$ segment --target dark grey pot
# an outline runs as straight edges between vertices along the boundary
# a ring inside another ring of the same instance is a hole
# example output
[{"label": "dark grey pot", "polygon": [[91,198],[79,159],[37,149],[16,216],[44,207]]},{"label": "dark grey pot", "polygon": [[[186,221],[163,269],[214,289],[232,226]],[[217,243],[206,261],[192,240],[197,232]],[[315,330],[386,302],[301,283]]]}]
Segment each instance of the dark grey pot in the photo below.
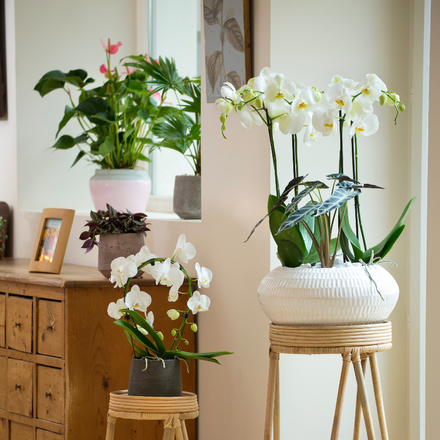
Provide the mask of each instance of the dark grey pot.
[{"label": "dark grey pot", "polygon": [[[126,257],[137,254],[144,245],[144,236],[139,233],[127,233],[123,234],[105,234],[100,236],[98,251],[98,269],[106,278],[110,278],[111,272],[111,263],[115,258],[122,257]],[[141,276],[143,272],[139,271],[136,277]]]},{"label": "dark grey pot", "polygon": [[175,177],[175,181],[173,203],[173,210],[181,219],[201,219],[201,176],[182,175]]},{"label": "dark grey pot", "polygon": [[182,396],[182,384],[180,362],[178,359],[164,359],[165,367],[164,369],[162,360],[158,359],[148,359],[148,368],[145,370],[146,364],[145,359],[137,359],[133,358],[131,365],[128,390],[128,395],[137,396],[170,397]]}]

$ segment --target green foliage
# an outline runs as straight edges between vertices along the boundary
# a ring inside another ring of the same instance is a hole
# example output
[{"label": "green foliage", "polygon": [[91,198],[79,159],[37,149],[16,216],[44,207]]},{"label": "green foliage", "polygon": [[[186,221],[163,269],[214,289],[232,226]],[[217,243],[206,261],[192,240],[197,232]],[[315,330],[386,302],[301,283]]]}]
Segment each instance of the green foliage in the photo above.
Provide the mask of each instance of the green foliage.
[{"label": "green foliage", "polygon": [[6,234],[6,221],[1,215],[0,218],[0,253],[4,252],[6,245],[6,239],[8,238]]},{"label": "green foliage", "polygon": [[[111,55],[106,51],[108,80],[100,86],[90,89],[86,87],[95,82],[83,69],[72,70],[66,73],[56,70],[48,72],[39,80],[34,89],[43,97],[58,89],[64,90],[68,96],[71,106],[66,106],[56,134],[57,140],[51,148],[58,150],[65,150],[76,147],[80,150],[71,167],[83,159],[95,164],[104,169],[134,168],[138,161],[150,162],[147,152],[159,147],[172,148],[183,154],[193,162],[196,175],[200,173],[200,78],[191,79],[180,77],[173,59],[163,58],[146,60],[144,56],[130,56],[131,61],[126,63],[127,72],[120,74],[117,68],[111,71]],[[81,135],[74,138],[66,134],[59,137],[60,133],[73,119],[78,123],[83,131]],[[165,104],[167,93],[173,90],[183,102],[178,108]],[[79,97],[77,105],[73,100],[68,86],[78,89]],[[128,66],[137,68],[133,72],[128,71]],[[158,139],[153,141],[153,133],[157,133]],[[195,122],[188,114],[195,114]],[[195,145],[190,152],[191,145]]]},{"label": "green foliage", "polygon": [[142,233],[145,237],[147,231],[149,231],[146,221],[147,216],[143,213],[136,213],[134,214],[128,211],[125,213],[116,210],[107,204],[107,210],[90,211],[91,220],[88,220],[85,226],[89,228],[88,231],[82,232],[79,238],[85,241],[81,248],[86,248],[86,253],[92,250],[95,245],[98,246],[98,243],[95,238],[100,235],[107,234],[136,233]]}]

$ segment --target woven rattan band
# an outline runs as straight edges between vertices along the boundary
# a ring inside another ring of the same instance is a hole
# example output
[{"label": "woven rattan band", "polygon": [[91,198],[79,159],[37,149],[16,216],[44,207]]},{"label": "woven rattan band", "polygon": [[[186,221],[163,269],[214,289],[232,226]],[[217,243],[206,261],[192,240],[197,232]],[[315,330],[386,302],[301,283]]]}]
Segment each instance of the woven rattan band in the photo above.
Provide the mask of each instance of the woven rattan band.
[{"label": "woven rattan band", "polygon": [[269,336],[272,350],[281,353],[302,353],[307,354],[318,353],[343,353],[347,347],[358,348],[361,352],[384,351],[390,349],[392,344],[392,333],[391,322],[387,321],[376,324],[337,326],[287,326],[270,323],[270,329]]},{"label": "woven rattan band", "polygon": [[196,394],[187,392],[183,392],[182,397],[154,397],[132,396],[128,396],[127,390],[123,390],[110,393],[109,409],[113,411],[133,413],[144,412],[149,413],[170,414],[196,412],[198,411],[198,403]]}]

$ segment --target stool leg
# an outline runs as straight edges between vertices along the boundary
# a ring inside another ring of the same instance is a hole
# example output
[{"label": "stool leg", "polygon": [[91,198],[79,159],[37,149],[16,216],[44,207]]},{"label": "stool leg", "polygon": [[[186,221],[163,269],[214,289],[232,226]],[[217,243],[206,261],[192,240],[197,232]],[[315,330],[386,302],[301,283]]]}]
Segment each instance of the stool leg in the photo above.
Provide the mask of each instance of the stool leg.
[{"label": "stool leg", "polygon": [[339,436],[340,422],[341,421],[342,407],[344,398],[345,390],[349,369],[351,358],[351,353],[352,352],[348,351],[342,355],[343,360],[341,374],[336,405],[331,436],[331,440],[337,440]]},{"label": "stool leg", "polygon": [[185,440],[189,440],[188,435],[186,428],[185,420],[181,420],[182,431],[183,435],[183,439]]},{"label": "stool leg", "polygon": [[163,440],[172,440],[174,437],[174,432],[173,415],[170,415],[167,419],[163,421],[164,427],[164,431]]},{"label": "stool leg", "polygon": [[374,391],[380,427],[382,440],[389,440],[388,434],[385,416],[381,386],[378,366],[377,362],[376,353],[373,353],[370,357],[370,364]]},{"label": "stool leg", "polygon": [[[354,429],[353,440],[359,440],[360,438],[361,432],[361,428],[362,410],[359,392],[359,389],[357,392],[356,403],[355,418]],[[362,368],[363,376],[365,379],[367,358],[362,356],[361,359],[361,364]]]},{"label": "stool leg", "polygon": [[107,427],[105,440],[113,440],[114,438],[115,429],[116,417],[110,416],[108,413],[107,418]]},{"label": "stool leg", "polygon": [[273,429],[273,434],[274,440],[280,440],[280,398],[279,375],[279,364],[277,369],[276,367],[276,379],[275,388],[274,411],[274,415],[273,420],[274,424]]},{"label": "stool leg", "polygon": [[357,350],[357,353],[353,355],[352,361],[355,372],[359,395],[365,422],[368,440],[375,440],[372,419],[367,397],[367,394],[364,377],[362,371],[359,352]]},{"label": "stool leg", "polygon": [[264,440],[271,440],[273,423],[274,411],[275,390],[276,386],[276,373],[278,369],[279,365],[279,354],[270,350],[270,359],[269,370],[268,387],[266,407],[265,425],[264,434]]}]

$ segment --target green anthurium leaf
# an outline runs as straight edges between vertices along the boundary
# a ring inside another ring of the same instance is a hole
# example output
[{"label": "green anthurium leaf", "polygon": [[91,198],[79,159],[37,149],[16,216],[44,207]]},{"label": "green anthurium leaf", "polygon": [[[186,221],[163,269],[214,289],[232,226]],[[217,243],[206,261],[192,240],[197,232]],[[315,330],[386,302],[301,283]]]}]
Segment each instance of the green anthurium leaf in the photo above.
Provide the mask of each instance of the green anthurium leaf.
[{"label": "green anthurium leaf", "polygon": [[305,246],[307,252],[310,252],[310,250],[313,244],[313,241],[309,233],[303,224],[304,221],[312,232],[313,234],[314,230],[316,221],[315,220],[311,215],[309,215],[304,218],[302,222],[300,222],[298,226],[299,228],[299,232],[301,233]]},{"label": "green anthurium leaf", "polygon": [[[323,215],[336,209],[343,205],[348,201],[362,192],[358,189],[354,190],[343,186],[337,188],[329,198],[322,203],[320,205],[316,212],[315,217]],[[345,182],[340,182],[346,184],[350,182]]]},{"label": "green anthurium leaf", "polygon": [[103,155],[104,156],[109,154],[113,152],[116,148],[113,142],[108,138],[106,138],[104,142],[99,146],[99,154]]},{"label": "green anthurium leaf", "polygon": [[64,150],[70,149],[76,145],[75,139],[71,136],[67,135],[62,135],[57,141],[51,148],[57,149]]},{"label": "green anthurium leaf", "polygon": [[337,180],[341,182],[343,181],[347,181],[351,182],[355,184],[359,184],[360,182],[357,181],[344,174],[340,173],[336,173],[334,174],[330,174],[325,177],[330,180]]},{"label": "green anthurium leaf", "polygon": [[113,112],[106,111],[108,112],[101,112],[96,114],[92,116],[88,116],[89,120],[93,123],[99,125],[113,124],[117,126],[119,124],[113,119],[111,119],[115,116]]},{"label": "green anthurium leaf", "polygon": [[277,254],[283,266],[288,267],[298,267],[303,263],[304,257],[302,252],[296,244],[291,241],[284,240],[278,243]]},{"label": "green anthurium leaf", "polygon": [[316,188],[323,189],[327,189],[328,187],[326,184],[320,181],[306,181],[308,182],[303,182],[299,185],[302,185],[306,187],[314,186]]},{"label": "green anthurium leaf", "polygon": [[313,203],[308,204],[289,214],[287,218],[281,225],[277,234],[277,235],[281,232],[285,230],[289,229],[295,226],[308,216],[312,214],[313,212],[317,211],[322,204],[315,202],[311,202]]},{"label": "green anthurium leaf", "polygon": [[105,99],[98,97],[89,97],[81,102],[80,104],[73,109],[74,110],[83,114],[89,118],[95,115],[106,111],[108,107],[108,103]]},{"label": "green anthurium leaf", "polygon": [[294,211],[301,200],[308,195],[313,191],[319,187],[320,187],[321,182],[314,182],[310,185],[308,185],[294,197],[292,198],[291,202],[286,208],[286,212],[289,213]]},{"label": "green anthurium leaf", "polygon": [[77,164],[81,158],[83,158],[86,154],[86,152],[82,150],[80,150],[80,151],[76,157],[70,168],[71,168]]},{"label": "green anthurium leaf", "polygon": [[351,249],[350,248],[350,243],[348,239],[343,230],[341,231],[340,240],[340,246],[344,255],[352,262],[356,261],[355,257]]},{"label": "green anthurium leaf", "polygon": [[[351,228],[349,221],[349,215],[345,214],[342,220],[342,230],[344,233],[347,239],[359,249],[361,249],[361,246],[358,239]],[[342,206],[340,209],[339,207],[339,219],[342,216],[344,209]]]},{"label": "green anthurium leaf", "polygon": [[155,354],[159,354],[159,350],[155,347],[152,341],[151,341],[137,329],[131,325],[126,321],[120,320],[114,322],[114,324],[118,325],[124,328],[125,332],[126,331],[137,341],[148,348],[149,350]]},{"label": "green anthurium leaf", "polygon": [[153,339],[155,343],[160,354],[166,353],[166,349],[164,344],[157,334],[144,318],[140,314],[135,311],[127,309],[123,309],[123,312],[128,313],[135,323],[146,330]]},{"label": "green anthurium leaf", "polygon": [[86,133],[82,133],[82,134],[78,136],[74,139],[76,145],[77,144],[82,143],[86,143],[89,138],[87,134]]},{"label": "green anthurium leaf", "polygon": [[71,107],[67,106],[66,105],[64,116],[60,123],[59,122],[58,130],[55,137],[59,137],[58,136],[60,132],[75,114],[75,113]]},{"label": "green anthurium leaf", "polygon": [[365,258],[369,259],[374,251],[375,256],[381,255],[382,251],[388,242],[388,241],[402,225],[408,214],[415,199],[415,197],[409,201],[396,224],[389,234],[380,243],[373,247],[367,250],[364,254]]},{"label": "green anthurium leaf", "polygon": [[144,109],[143,109],[137,112],[138,117],[144,121],[144,122],[149,123],[150,121],[150,113],[148,110]]}]

